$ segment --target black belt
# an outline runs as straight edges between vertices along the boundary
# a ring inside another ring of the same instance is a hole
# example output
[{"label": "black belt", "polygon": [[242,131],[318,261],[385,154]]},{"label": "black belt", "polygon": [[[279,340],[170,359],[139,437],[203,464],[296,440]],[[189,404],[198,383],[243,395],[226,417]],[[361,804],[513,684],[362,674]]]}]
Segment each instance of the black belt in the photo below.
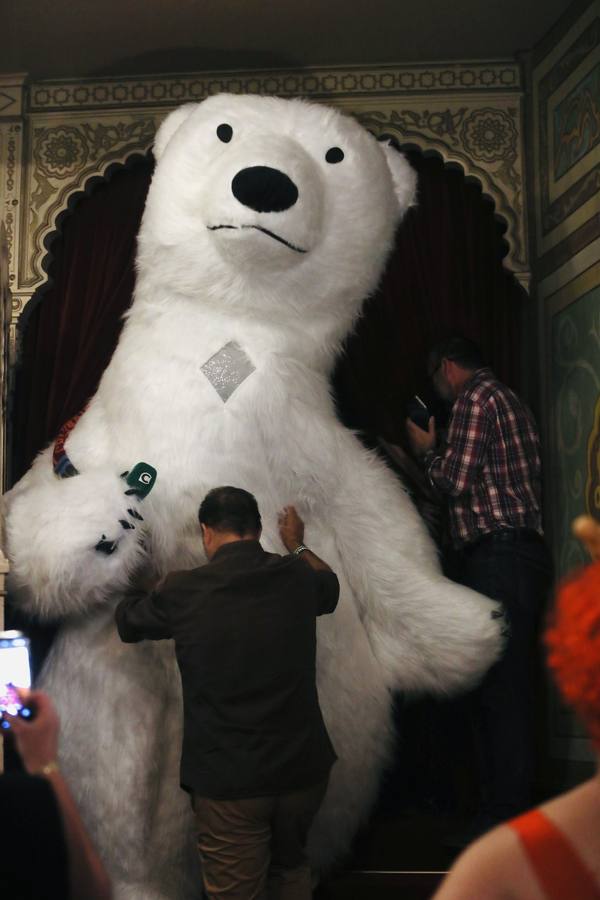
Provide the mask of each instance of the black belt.
[{"label": "black belt", "polygon": [[461,548],[463,552],[467,552],[486,543],[513,543],[524,540],[535,540],[543,543],[545,541],[540,533],[533,528],[519,527],[513,528],[504,528],[484,534],[472,541],[468,543]]}]

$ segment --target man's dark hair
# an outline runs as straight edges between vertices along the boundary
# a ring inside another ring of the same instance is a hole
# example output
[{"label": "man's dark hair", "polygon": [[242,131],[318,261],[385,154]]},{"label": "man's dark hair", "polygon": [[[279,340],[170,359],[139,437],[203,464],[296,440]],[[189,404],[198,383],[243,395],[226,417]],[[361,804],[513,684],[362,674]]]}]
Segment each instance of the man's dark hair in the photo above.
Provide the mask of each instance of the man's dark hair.
[{"label": "man's dark hair", "polygon": [[461,367],[468,370],[476,370],[485,366],[486,362],[480,348],[474,341],[459,335],[453,335],[437,343],[431,350],[428,357],[428,369],[430,373],[436,372],[444,358],[457,363]]},{"label": "man's dark hair", "polygon": [[205,497],[200,506],[198,515],[200,523],[222,532],[231,532],[241,536],[249,534],[259,534],[261,527],[261,518],[255,497],[250,493],[242,489],[230,486],[223,486],[212,489]]}]

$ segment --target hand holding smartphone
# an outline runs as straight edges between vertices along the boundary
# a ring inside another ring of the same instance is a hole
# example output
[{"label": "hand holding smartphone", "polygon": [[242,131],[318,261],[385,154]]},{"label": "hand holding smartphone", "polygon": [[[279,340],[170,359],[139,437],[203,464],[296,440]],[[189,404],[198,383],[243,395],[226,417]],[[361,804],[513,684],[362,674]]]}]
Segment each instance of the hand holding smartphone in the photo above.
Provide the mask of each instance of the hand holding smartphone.
[{"label": "hand holding smartphone", "polygon": [[428,431],[429,423],[432,414],[422,399],[416,393],[407,404],[407,412],[408,418],[424,431]]},{"label": "hand holding smartphone", "polygon": [[17,715],[24,719],[30,719],[33,715],[32,708],[22,703],[16,688],[31,688],[31,673],[29,640],[21,631],[11,630],[0,632],[0,727],[4,730],[10,729],[10,724],[2,714]]}]

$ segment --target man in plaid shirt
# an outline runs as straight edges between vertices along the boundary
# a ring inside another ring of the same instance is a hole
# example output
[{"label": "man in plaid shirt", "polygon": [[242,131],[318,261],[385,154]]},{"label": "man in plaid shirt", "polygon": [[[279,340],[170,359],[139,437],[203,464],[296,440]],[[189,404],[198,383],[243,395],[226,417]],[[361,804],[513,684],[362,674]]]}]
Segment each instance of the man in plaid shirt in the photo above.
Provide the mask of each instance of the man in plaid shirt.
[{"label": "man in plaid shirt", "polygon": [[478,347],[463,337],[451,337],[429,354],[428,373],[439,396],[453,404],[446,440],[438,445],[434,419],[430,418],[427,432],[407,419],[408,436],[415,454],[422,462],[434,487],[447,499],[452,542],[458,553],[458,581],[501,602],[510,630],[503,656],[490,670],[473,697],[482,754],[482,805],[468,836],[473,837],[530,806],[533,777],[532,684],[538,621],[552,578],[551,560],[541,532],[541,474],[539,440],[535,423],[527,406],[487,368]]}]

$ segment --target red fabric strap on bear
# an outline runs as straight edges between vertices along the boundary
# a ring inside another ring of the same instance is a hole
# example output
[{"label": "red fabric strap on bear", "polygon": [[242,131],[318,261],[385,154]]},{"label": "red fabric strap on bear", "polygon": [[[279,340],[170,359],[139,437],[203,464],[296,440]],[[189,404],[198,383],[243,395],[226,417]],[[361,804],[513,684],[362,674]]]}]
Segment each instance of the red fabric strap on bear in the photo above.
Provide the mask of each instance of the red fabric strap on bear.
[{"label": "red fabric strap on bear", "polygon": [[507,823],[518,835],[537,878],[548,900],[600,900],[600,888],[589,870],[579,857],[572,845],[556,826],[540,810],[533,810]]},{"label": "red fabric strap on bear", "polygon": [[63,478],[79,474],[78,470],[73,466],[66,452],[64,445],[69,435],[87,408],[87,404],[84,409],[67,421],[61,428],[55,441],[53,451],[53,467],[55,474]]}]

